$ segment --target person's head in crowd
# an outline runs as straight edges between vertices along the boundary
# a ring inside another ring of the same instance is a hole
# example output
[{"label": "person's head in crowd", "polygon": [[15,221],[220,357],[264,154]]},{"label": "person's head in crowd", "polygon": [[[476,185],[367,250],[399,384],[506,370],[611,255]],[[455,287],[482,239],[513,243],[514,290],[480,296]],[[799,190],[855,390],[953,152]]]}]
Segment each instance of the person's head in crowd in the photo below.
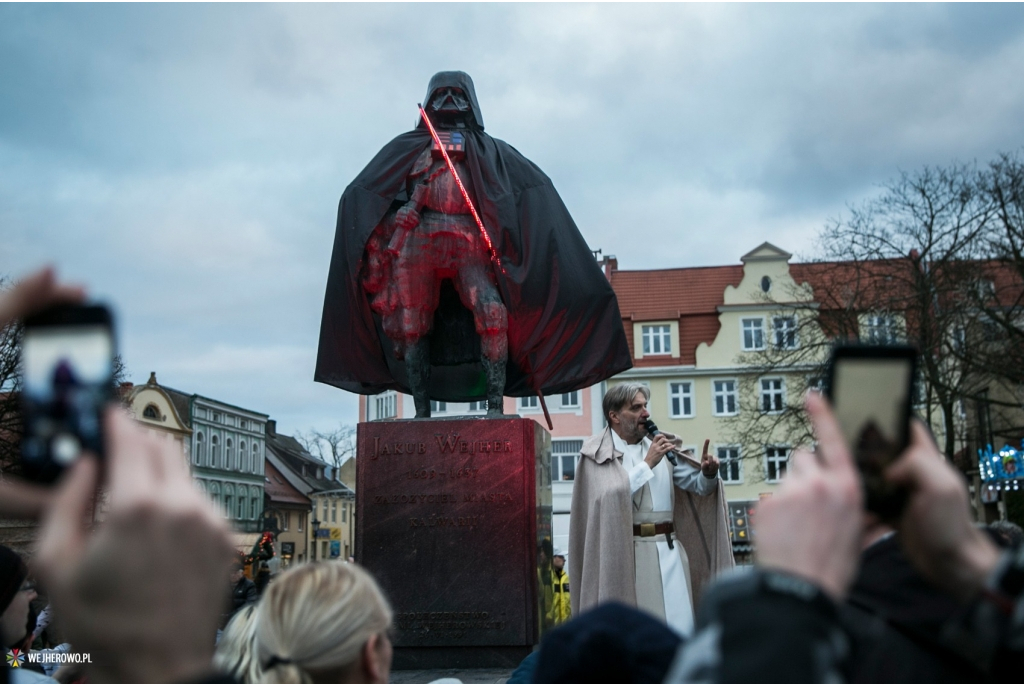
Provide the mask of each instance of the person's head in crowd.
[{"label": "person's head in crowd", "polygon": [[1001,547],[1008,548],[1015,548],[1024,545],[1024,530],[1019,526],[1009,521],[996,521],[989,524],[987,527],[990,534]]},{"label": "person's head in crowd", "polygon": [[663,622],[639,610],[611,601],[599,606],[547,634],[542,642],[533,683],[659,683],[663,681],[682,639]]},{"label": "person's head in crowd", "polygon": [[257,607],[254,603],[245,606],[235,614],[225,628],[215,651],[213,662],[214,668],[219,672],[227,674],[243,683],[254,683],[259,682],[261,672],[256,652],[255,642]]},{"label": "person's head in crowd", "polygon": [[5,650],[9,647],[18,645],[26,636],[30,604],[36,593],[28,581],[28,569],[19,555],[8,547],[0,545],[0,632]]},{"label": "person's head in crowd", "polygon": [[563,553],[559,550],[555,550],[552,560],[552,566],[556,571],[560,571],[564,569],[565,562],[565,558]]},{"label": "person's head in crowd", "polygon": [[646,428],[644,423],[650,416],[645,404],[650,400],[650,390],[646,385],[639,383],[625,383],[611,387],[605,394],[602,407],[605,419],[613,430],[624,440],[630,444],[635,444],[641,441],[646,434]]},{"label": "person's head in crowd", "polygon": [[244,576],[244,568],[242,564],[237,562],[232,565],[229,578],[232,585],[237,585],[241,581]]},{"label": "person's head in crowd", "polygon": [[539,568],[546,572],[550,570],[553,551],[553,546],[550,539],[544,538],[537,547],[537,563]]},{"label": "person's head in crowd", "polygon": [[303,565],[285,572],[268,589],[257,610],[256,643],[264,683],[331,682],[387,683],[389,679],[392,655],[392,647],[387,635],[392,619],[391,608],[371,575],[357,565],[332,561]]}]

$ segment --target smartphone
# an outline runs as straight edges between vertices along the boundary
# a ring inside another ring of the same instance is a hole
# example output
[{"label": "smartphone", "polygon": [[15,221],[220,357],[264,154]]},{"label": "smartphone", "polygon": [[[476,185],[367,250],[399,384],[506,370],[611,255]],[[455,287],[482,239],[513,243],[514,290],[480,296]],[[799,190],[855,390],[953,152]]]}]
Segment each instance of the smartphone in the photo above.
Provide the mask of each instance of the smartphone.
[{"label": "smartphone", "polygon": [[844,345],[834,348],[829,364],[826,391],[843,434],[854,455],[863,483],[866,509],[887,520],[899,518],[906,501],[906,494],[902,489],[892,485],[884,478],[884,469],[901,454],[909,443],[913,395],[917,361],[917,349],[904,345]]},{"label": "smartphone", "polygon": [[21,450],[23,471],[26,478],[43,483],[52,483],[87,450],[102,458],[104,451],[102,412],[114,396],[113,379],[115,344],[112,313],[104,305],[60,305],[28,318],[24,322],[21,350],[23,381],[22,401],[25,431]]}]

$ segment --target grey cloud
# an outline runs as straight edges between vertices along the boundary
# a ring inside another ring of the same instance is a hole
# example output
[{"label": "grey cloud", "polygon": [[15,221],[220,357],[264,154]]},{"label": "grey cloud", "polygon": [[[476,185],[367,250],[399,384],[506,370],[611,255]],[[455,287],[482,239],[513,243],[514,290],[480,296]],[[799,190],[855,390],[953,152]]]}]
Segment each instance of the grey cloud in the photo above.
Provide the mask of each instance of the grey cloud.
[{"label": "grey cloud", "polygon": [[440,69],[465,68],[475,79],[489,132],[513,144],[551,176],[591,246],[618,255],[624,269],[729,263],[766,238],[793,252],[809,253],[820,225],[903,168],[990,156],[1020,146],[1024,93],[1014,86],[1024,51],[1024,17],[1018,5],[398,5],[0,5],[0,79],[6,92],[0,122],[0,272],[18,274],[48,258],[120,306],[126,362],[139,381],[152,369],[170,384],[280,415],[284,430],[354,420],[355,398],[310,381],[340,191],[387,140],[411,127],[429,75]]}]

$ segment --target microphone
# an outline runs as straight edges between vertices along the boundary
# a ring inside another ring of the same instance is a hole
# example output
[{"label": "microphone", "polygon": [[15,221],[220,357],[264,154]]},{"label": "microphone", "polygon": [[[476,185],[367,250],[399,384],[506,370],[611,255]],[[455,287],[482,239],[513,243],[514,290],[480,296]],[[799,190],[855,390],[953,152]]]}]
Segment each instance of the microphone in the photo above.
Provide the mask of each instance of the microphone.
[{"label": "microphone", "polygon": [[[653,421],[648,418],[645,423],[645,426],[649,434],[653,438],[662,434]],[[678,465],[677,457],[673,450],[665,454],[665,455],[674,466]]]}]

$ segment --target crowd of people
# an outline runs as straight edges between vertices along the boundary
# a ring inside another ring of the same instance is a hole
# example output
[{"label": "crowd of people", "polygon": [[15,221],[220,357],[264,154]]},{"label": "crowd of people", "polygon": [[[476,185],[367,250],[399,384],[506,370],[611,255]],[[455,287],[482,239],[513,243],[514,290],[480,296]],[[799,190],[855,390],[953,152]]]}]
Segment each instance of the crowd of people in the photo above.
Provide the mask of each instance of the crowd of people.
[{"label": "crowd of people", "polygon": [[[678,682],[849,681],[853,682],[1010,680],[1024,648],[1024,553],[1019,529],[1004,525],[989,531],[972,523],[965,480],[945,461],[924,424],[913,425],[911,445],[888,470],[887,479],[906,488],[909,501],[898,521],[881,521],[865,513],[857,469],[826,400],[810,394],[805,403],[819,439],[815,450],[794,453],[787,477],[775,495],[760,504],[756,521],[757,553],[755,569],[725,573],[713,581],[696,610],[693,634],[684,638],[651,615],[621,604],[604,603],[552,630],[509,682]],[[334,561],[304,564],[279,574],[257,600],[250,580],[242,584],[225,520],[196,488],[174,444],[148,436],[118,409],[105,415],[106,455],[79,459],[53,489],[7,479],[0,481],[0,514],[41,519],[36,557],[26,561],[6,548],[0,549],[0,628],[7,655],[28,648],[49,615],[59,625],[62,641],[90,660],[54,677],[65,682],[389,682],[391,607],[370,574],[356,564]],[[55,302],[82,300],[83,290],[60,285],[50,271],[42,271],[0,296],[0,327]],[[8,682],[47,682],[45,674],[6,667]],[[52,608],[44,617],[29,617],[37,582]],[[233,574],[233,606],[224,580]],[[101,492],[103,517],[92,516]],[[225,606],[233,613],[223,626]]]}]

